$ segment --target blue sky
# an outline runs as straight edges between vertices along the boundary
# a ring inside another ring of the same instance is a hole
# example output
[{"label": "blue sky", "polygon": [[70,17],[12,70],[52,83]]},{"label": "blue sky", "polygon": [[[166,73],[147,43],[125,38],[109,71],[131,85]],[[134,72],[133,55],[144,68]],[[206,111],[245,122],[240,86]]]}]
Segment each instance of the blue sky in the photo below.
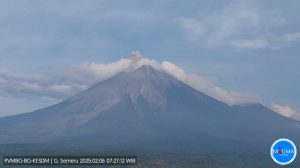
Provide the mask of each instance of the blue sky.
[{"label": "blue sky", "polygon": [[[138,50],[149,59],[154,59],[160,62],[167,60],[173,62],[187,72],[197,74],[214,80],[217,85],[258,99],[264,103],[277,103],[300,111],[299,97],[300,93],[300,30],[299,14],[300,2],[296,1],[269,0],[251,1],[213,1],[197,0],[185,1],[157,0],[149,1],[131,0],[127,1],[77,0],[54,0],[50,1],[28,0],[5,0],[0,2],[0,116],[26,112],[53,104],[83,89],[81,82],[75,84],[69,73],[76,67],[86,62],[105,63],[115,62],[123,58],[129,57],[132,51]],[[66,87],[52,84],[73,84],[68,92],[58,93]],[[41,85],[49,88],[38,92],[37,91]]]}]

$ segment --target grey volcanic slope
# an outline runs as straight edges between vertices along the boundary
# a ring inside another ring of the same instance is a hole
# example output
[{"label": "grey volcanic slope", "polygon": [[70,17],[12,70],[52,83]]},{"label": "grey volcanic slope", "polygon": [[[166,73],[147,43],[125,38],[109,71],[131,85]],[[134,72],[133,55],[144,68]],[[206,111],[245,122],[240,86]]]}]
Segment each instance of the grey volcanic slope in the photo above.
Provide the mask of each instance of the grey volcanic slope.
[{"label": "grey volcanic slope", "polygon": [[276,139],[283,137],[295,140],[300,140],[300,123],[296,121],[279,115],[267,108],[259,104],[252,104],[237,106],[231,106],[210,97],[196,90],[165,73],[148,66],[143,66],[132,72],[122,72],[58,104],[29,113],[1,118],[0,123],[0,144],[64,142],[80,144],[94,144],[116,147],[121,146],[139,145],[150,148],[156,145],[162,145],[166,148],[192,147],[201,143],[202,147],[217,144],[227,145],[239,142],[254,144],[259,141],[263,141],[269,144]]}]

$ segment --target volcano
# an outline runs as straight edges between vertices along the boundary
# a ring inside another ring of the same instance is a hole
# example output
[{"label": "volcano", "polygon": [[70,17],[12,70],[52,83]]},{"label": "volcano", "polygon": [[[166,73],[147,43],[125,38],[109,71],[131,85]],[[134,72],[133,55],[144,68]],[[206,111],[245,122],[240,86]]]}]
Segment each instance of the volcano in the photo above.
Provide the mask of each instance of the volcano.
[{"label": "volcano", "polygon": [[234,106],[228,105],[196,90],[163,71],[153,68],[147,64],[135,70],[119,73],[109,79],[102,81],[70,98],[55,105],[31,112],[18,115],[5,117],[0,119],[0,144],[23,144],[64,143],[80,145],[92,144],[96,146],[118,149],[125,148],[174,150],[183,149],[197,149],[201,150],[231,147],[238,144],[256,144],[260,142],[269,145],[275,140],[283,137],[295,140],[300,140],[300,122],[282,116],[259,104],[249,104]]}]

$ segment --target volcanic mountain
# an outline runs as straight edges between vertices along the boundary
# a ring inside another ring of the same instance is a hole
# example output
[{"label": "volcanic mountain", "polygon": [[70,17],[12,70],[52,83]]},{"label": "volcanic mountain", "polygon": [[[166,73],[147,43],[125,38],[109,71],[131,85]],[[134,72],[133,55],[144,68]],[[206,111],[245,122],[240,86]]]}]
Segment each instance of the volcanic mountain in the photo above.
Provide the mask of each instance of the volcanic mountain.
[{"label": "volcanic mountain", "polygon": [[28,113],[6,117],[0,119],[0,144],[45,143],[65,142],[77,144],[95,144],[102,146],[117,148],[124,146],[130,147],[140,145],[136,148],[151,148],[157,147],[169,149],[186,148],[196,148],[196,146],[212,146],[216,144],[224,146],[238,142],[252,144],[259,142],[265,142],[269,145],[276,139],[284,137],[300,141],[300,122],[282,116],[259,104],[250,104],[235,106],[230,106],[196,90],[165,72],[155,69],[147,64],[137,69],[129,72],[122,72],[83,91],[74,96],[55,105]]}]

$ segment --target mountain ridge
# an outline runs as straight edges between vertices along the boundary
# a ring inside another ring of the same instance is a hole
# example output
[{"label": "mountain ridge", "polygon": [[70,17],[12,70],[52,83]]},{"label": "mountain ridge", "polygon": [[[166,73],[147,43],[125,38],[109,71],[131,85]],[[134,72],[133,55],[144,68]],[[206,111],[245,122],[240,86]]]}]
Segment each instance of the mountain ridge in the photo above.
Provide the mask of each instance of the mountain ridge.
[{"label": "mountain ridge", "polygon": [[[205,94],[198,91],[168,74],[149,66],[142,66],[133,71],[119,73],[112,77],[96,84],[84,91],[55,105],[28,113],[10,117],[0,118],[0,144],[15,143],[34,143],[59,142],[67,140],[81,139],[83,144],[88,142],[87,137],[93,136],[104,144],[121,144],[120,139],[127,142],[139,140],[142,145],[142,141],[151,140],[157,144],[164,141],[171,140],[189,143],[190,139],[198,140],[202,143],[210,143],[207,141],[240,141],[254,143],[260,140],[252,135],[260,136],[267,142],[281,136],[300,139],[296,132],[300,130],[299,122],[291,120],[281,116],[262,105],[230,106]],[[282,126],[277,124],[282,122]],[[184,137],[177,136],[182,134]]]}]

